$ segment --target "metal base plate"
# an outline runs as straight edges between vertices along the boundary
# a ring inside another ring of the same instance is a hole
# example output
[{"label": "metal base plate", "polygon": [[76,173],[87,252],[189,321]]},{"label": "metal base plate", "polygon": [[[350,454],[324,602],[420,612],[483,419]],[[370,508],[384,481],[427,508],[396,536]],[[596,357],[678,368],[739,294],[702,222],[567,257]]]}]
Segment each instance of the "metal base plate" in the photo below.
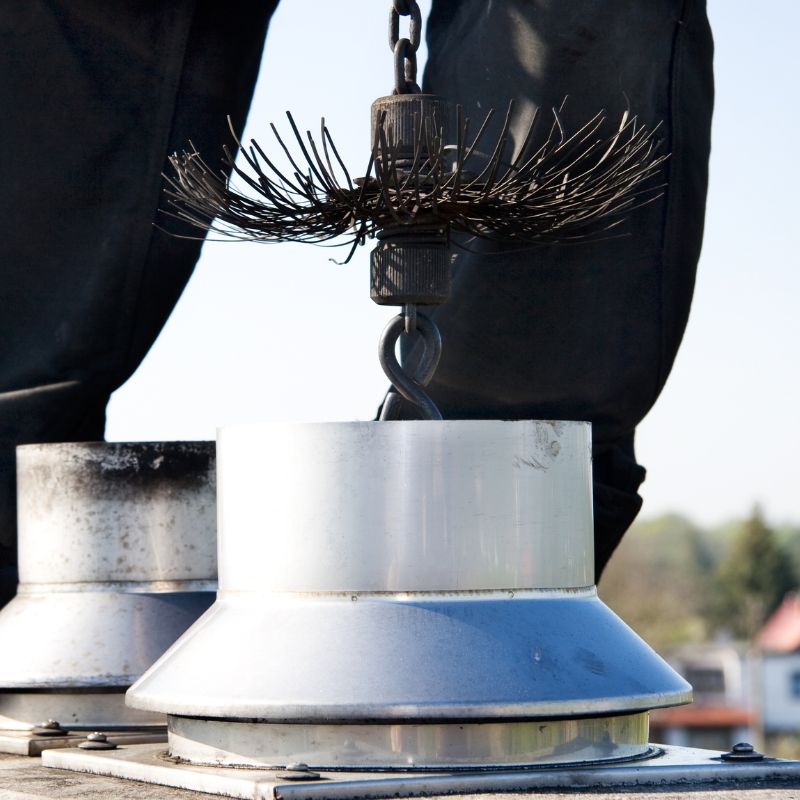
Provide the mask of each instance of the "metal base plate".
[{"label": "metal base plate", "polygon": [[[30,731],[12,730],[0,730],[0,753],[35,757],[40,755],[47,749],[76,748],[81,742],[86,741],[86,735],[92,731],[70,731],[58,736],[43,736],[35,734]],[[138,744],[164,744],[167,740],[166,728],[158,729],[151,728],[146,730],[105,732],[109,742],[118,746]]]},{"label": "metal base plate", "polygon": [[614,789],[627,787],[688,786],[734,782],[740,788],[769,781],[800,787],[800,762],[766,758],[758,762],[725,763],[715,751],[654,745],[654,757],[638,761],[604,765],[578,764],[510,771],[454,772],[322,772],[313,781],[295,773],[290,781],[282,771],[193,766],[176,762],[168,757],[163,745],[135,745],[112,751],[49,750],[42,754],[42,763],[48,767],[129,779],[238,798],[280,800],[367,800],[371,798],[528,791],[546,789]]}]

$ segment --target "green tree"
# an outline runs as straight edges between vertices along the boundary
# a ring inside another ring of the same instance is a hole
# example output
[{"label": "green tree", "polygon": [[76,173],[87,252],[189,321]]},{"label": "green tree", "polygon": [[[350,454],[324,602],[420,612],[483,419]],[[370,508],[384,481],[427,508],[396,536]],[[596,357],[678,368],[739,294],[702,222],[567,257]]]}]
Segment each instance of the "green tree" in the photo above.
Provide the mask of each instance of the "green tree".
[{"label": "green tree", "polygon": [[785,553],[789,556],[795,575],[800,577],[800,526],[785,524],[775,528],[775,534]]},{"label": "green tree", "polygon": [[781,546],[774,532],[766,525],[760,508],[756,505],[749,519],[745,521],[732,543],[728,553],[719,565],[716,576],[716,589],[713,613],[716,627],[742,639],[752,639],[766,619],[778,606],[787,592],[795,588],[797,583],[791,559]]},{"label": "green tree", "polygon": [[687,642],[704,640],[707,636],[708,605],[714,564],[714,553],[708,549],[703,532],[689,520],[675,513],[653,519],[640,521],[626,535],[614,555],[600,582],[599,592],[605,602],[658,651],[667,652],[675,646]]}]

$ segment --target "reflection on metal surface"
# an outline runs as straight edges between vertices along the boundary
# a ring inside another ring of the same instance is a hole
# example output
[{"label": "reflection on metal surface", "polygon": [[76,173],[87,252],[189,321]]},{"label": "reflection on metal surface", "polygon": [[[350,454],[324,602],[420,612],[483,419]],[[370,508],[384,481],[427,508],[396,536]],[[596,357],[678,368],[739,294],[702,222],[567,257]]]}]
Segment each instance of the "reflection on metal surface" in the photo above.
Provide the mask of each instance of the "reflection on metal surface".
[{"label": "reflection on metal surface", "polygon": [[[30,587],[16,596],[0,613],[0,689],[20,691],[48,689],[104,688],[115,687],[124,692],[213,602],[214,593],[209,591],[152,593],[104,591],[101,584],[90,591],[33,592]],[[46,712],[44,718],[55,717],[54,713]],[[30,720],[35,723],[41,719],[40,715]]]},{"label": "reflection on metal surface", "polygon": [[476,592],[461,593],[268,595],[261,593],[223,592],[209,612],[168,651],[128,692],[128,703],[137,708],[184,716],[248,719],[282,722],[480,720],[612,715],[690,701],[690,687],[598,598],[593,588],[580,591]]},{"label": "reflection on metal surface", "polygon": [[223,428],[218,434],[220,590],[310,592],[341,591],[442,591],[585,587],[594,584],[589,423],[578,422],[446,420],[437,422],[425,421],[260,425]]},{"label": "reflection on metal surface", "polygon": [[549,721],[545,720],[516,722],[383,724],[277,724],[195,719],[169,716],[169,754],[198,765],[285,767],[291,762],[301,761],[314,770],[335,769],[391,769],[500,767],[617,760],[639,756],[647,752],[648,718],[646,712],[621,716]]},{"label": "reflection on metal surface", "polygon": [[496,771],[415,773],[411,772],[372,773],[322,772],[319,781],[281,781],[275,771],[202,766],[171,762],[164,758],[164,745],[140,745],[104,753],[88,753],[78,750],[47,750],[42,759],[44,766],[138,780],[249,800],[278,797],[282,800],[367,800],[383,798],[531,791],[551,789],[608,790],[636,787],[640,789],[676,787],[685,790],[704,787],[745,789],[800,785],[800,762],[775,759],[732,764],[721,761],[717,752],[664,746],[653,757],[638,761],[600,766],[573,764],[556,767]]}]

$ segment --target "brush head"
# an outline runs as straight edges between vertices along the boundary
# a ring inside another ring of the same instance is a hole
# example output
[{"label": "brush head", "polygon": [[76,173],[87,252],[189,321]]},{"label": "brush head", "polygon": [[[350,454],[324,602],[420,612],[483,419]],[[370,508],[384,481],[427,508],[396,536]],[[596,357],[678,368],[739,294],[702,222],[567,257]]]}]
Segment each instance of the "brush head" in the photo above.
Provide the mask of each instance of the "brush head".
[{"label": "brush head", "polygon": [[459,106],[451,116],[443,99],[429,95],[397,95],[378,99],[373,106],[371,154],[363,177],[353,179],[338,152],[323,118],[318,141],[308,131],[304,137],[287,111],[295,152],[272,125],[277,146],[288,160],[289,168],[280,168],[255,141],[241,150],[246,164],[237,167],[230,149],[225,149],[225,166],[233,172],[229,181],[224,170],[213,170],[197,151],[179,153],[170,158],[176,174],[167,179],[167,193],[176,216],[204,231],[211,230],[230,238],[274,242],[291,241],[351,245],[348,261],[356,245],[388,228],[439,229],[447,241],[451,232],[489,240],[527,245],[577,240],[602,234],[619,225],[628,211],[659,196],[658,176],[666,156],[659,154],[657,133],[626,114],[612,126],[601,112],[576,131],[567,134],[555,109],[550,124],[545,130],[537,111],[520,142],[512,137],[513,104],[509,106],[499,134],[490,139],[488,131],[495,112],[489,112],[474,136]]}]

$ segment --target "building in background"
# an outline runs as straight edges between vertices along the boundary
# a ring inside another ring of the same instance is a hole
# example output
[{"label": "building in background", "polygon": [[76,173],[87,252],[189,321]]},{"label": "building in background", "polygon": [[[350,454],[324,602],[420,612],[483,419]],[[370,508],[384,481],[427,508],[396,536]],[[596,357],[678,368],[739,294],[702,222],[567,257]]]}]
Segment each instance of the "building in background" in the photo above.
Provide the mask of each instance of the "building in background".
[{"label": "building in background", "polygon": [[680,646],[668,656],[669,663],[693,685],[695,701],[691,705],[657,710],[651,714],[651,741],[674,745],[726,750],[739,741],[750,741],[770,756],[800,758],[800,593],[791,591],[765,623],[751,644],[744,642],[713,642]]},{"label": "building in background", "polygon": [[755,641],[761,656],[760,662],[761,682],[761,717],[766,749],[770,754],[781,755],[800,752],[800,594],[793,592],[787,594],[782,603],[766,622]]},{"label": "building in background", "polygon": [[660,709],[651,713],[651,741],[671,745],[715,749],[723,752],[739,741],[753,741],[758,739],[758,716],[752,694],[755,661],[745,646],[729,642],[685,645],[675,650],[668,659],[671,665],[687,679],[694,689],[694,701],[691,705]]}]

